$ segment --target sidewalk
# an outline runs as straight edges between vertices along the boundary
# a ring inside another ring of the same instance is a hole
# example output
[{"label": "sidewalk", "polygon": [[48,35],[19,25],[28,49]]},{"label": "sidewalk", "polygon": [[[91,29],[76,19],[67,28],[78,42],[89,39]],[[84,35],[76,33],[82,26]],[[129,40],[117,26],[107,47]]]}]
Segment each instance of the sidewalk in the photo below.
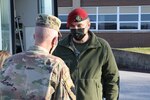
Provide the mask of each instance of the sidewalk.
[{"label": "sidewalk", "polygon": [[150,100],[150,73],[142,73],[138,72],[124,71],[120,71],[120,99],[118,100]]}]

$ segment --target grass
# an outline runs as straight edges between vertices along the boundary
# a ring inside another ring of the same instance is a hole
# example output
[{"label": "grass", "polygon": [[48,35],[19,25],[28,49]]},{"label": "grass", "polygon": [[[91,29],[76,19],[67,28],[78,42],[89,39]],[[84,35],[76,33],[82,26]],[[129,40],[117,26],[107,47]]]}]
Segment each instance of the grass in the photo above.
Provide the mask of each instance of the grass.
[{"label": "grass", "polygon": [[136,47],[132,48],[117,48],[115,49],[122,50],[133,52],[142,53],[146,54],[150,54],[150,47]]}]

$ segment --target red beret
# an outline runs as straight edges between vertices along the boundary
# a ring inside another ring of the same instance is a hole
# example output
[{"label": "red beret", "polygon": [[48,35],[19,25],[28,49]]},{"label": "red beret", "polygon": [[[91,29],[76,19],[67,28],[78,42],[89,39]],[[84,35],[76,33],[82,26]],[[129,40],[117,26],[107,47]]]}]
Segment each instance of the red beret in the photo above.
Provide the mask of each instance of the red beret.
[{"label": "red beret", "polygon": [[79,22],[84,20],[88,18],[88,14],[87,13],[83,8],[79,7],[80,8],[77,8],[70,12],[68,16],[67,23],[67,27],[69,27],[70,26],[72,22]]}]

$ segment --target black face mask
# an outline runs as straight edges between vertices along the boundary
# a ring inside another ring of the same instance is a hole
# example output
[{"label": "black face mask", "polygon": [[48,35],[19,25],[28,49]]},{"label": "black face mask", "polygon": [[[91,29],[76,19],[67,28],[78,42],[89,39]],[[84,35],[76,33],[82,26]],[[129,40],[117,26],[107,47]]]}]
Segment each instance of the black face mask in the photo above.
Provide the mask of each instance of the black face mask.
[{"label": "black face mask", "polygon": [[71,33],[74,39],[75,38],[77,40],[82,40],[85,35],[84,32],[84,28],[79,28],[81,29],[71,29]]}]

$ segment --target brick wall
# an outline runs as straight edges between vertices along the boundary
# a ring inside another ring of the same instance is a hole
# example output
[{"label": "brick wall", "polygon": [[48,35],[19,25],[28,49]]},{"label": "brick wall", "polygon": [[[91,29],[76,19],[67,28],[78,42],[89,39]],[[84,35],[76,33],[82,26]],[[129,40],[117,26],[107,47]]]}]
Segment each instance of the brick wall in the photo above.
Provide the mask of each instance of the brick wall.
[{"label": "brick wall", "polygon": [[[132,47],[150,47],[150,32],[145,32],[141,33],[137,32],[138,33],[134,32],[103,32],[99,33],[95,33],[96,35],[102,38],[103,38],[108,41],[111,46],[111,47],[115,48],[119,48]],[[63,38],[67,35],[68,35],[68,32],[62,32]]]}]

